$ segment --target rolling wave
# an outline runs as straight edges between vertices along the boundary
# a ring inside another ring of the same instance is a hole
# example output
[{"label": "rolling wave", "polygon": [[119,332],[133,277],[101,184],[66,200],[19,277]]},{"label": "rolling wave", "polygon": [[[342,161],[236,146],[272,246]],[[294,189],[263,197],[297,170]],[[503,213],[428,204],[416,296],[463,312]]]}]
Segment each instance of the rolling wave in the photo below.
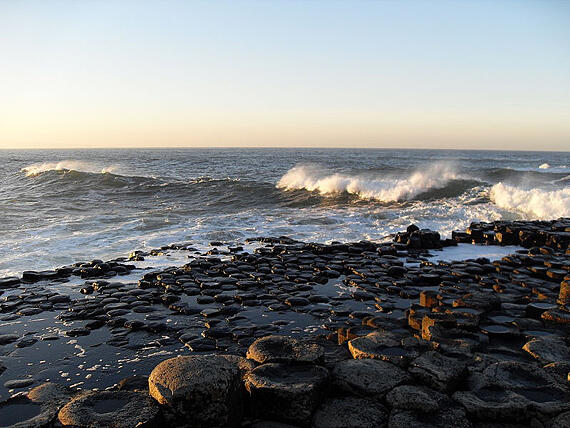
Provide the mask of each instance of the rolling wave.
[{"label": "rolling wave", "polygon": [[111,165],[103,167],[98,167],[95,165],[85,161],[73,160],[62,160],[64,161],[35,163],[25,167],[20,170],[28,176],[36,176],[49,171],[73,171],[93,173],[111,173],[117,170],[117,166]]},{"label": "rolling wave", "polygon": [[531,169],[494,168],[483,171],[481,177],[485,181],[491,184],[496,184],[499,182],[504,182],[517,183],[523,181],[527,182],[546,183],[551,181],[560,179],[569,174],[564,168],[552,168]]},{"label": "rolling wave", "polygon": [[452,183],[455,189],[462,188],[461,193],[473,184],[459,176],[453,164],[440,162],[433,164],[426,168],[417,170],[405,178],[391,176],[363,174],[355,175],[340,173],[332,173],[315,165],[298,165],[290,169],[277,183],[277,188],[288,190],[305,190],[311,192],[318,192],[322,195],[332,195],[343,193],[354,195],[362,199],[369,199],[385,202],[397,202],[410,200],[438,189],[444,189]]},{"label": "rolling wave", "polygon": [[511,211],[519,212],[529,219],[549,219],[570,216],[570,188],[566,187],[561,189],[549,190],[537,188],[525,189],[501,183],[493,185],[490,191],[490,197],[491,201],[501,208]]}]

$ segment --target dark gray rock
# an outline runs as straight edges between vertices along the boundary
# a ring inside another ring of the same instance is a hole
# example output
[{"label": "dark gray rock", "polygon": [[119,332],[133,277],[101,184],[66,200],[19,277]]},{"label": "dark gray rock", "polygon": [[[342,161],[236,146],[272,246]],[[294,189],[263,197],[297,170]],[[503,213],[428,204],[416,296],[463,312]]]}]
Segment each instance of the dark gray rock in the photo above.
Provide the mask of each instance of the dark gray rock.
[{"label": "dark gray rock", "polygon": [[419,350],[419,343],[416,338],[410,337],[403,339],[398,335],[388,332],[380,332],[376,331],[365,336],[350,340],[348,343],[349,350],[355,359],[367,359],[365,358],[379,359],[393,363],[402,367],[406,367],[412,359],[416,358],[420,355]]},{"label": "dark gray rock", "polygon": [[146,394],[128,391],[103,391],[101,392],[88,392],[73,399],[59,411],[58,420],[63,426],[79,426],[85,428],[98,428],[103,426],[113,428],[152,427],[157,426],[161,412],[155,401]]},{"label": "dark gray rock", "polygon": [[522,349],[542,364],[546,364],[558,362],[570,361],[570,348],[563,338],[556,336],[546,336],[540,337],[531,340],[524,345]]},{"label": "dark gray rock", "polygon": [[0,403],[0,420],[3,426],[9,426],[12,428],[41,428],[50,426],[56,417],[61,407],[71,399],[72,395],[72,391],[65,386],[52,383],[45,383],[33,389],[25,396],[20,395],[12,398],[4,402]]},{"label": "dark gray rock", "polygon": [[388,413],[386,408],[376,401],[364,398],[347,397],[341,398],[333,398],[326,401],[321,405],[315,413],[312,426],[315,428],[376,428],[385,427],[388,419]]},{"label": "dark gray rock", "polygon": [[437,390],[447,392],[455,390],[463,380],[466,374],[466,363],[460,360],[442,355],[434,351],[430,351],[425,353],[410,363],[409,372],[420,381]]},{"label": "dark gray rock", "polygon": [[471,428],[473,424],[468,420],[464,409],[457,407],[452,407],[432,413],[424,413],[409,411],[394,411],[391,413],[388,425],[391,428],[410,428],[414,427],[431,428]]},{"label": "dark gray rock", "polygon": [[380,398],[389,391],[396,386],[409,381],[410,377],[404,370],[390,363],[381,360],[371,359],[353,359],[342,361],[335,365],[331,373],[333,386],[349,394]]},{"label": "dark gray rock", "polygon": [[328,371],[321,366],[305,365],[290,366],[283,364],[269,363],[256,367],[245,377],[245,386],[251,397],[251,404],[254,415],[269,419],[303,425],[309,424],[313,413],[320,401],[325,389],[328,379]]},{"label": "dark gray rock", "polygon": [[258,339],[248,348],[247,357],[259,363],[295,363],[300,364],[309,363],[311,364],[324,362],[324,351],[323,347],[313,342],[300,340],[285,336],[275,336],[268,336]]},{"label": "dark gray rock", "polygon": [[446,395],[424,386],[408,385],[402,385],[395,388],[386,395],[386,402],[392,409],[400,411],[410,411],[426,413],[430,413],[437,412],[449,399]]},{"label": "dark gray rock", "polygon": [[16,341],[20,338],[20,336],[15,334],[3,334],[1,335],[0,336],[0,345],[4,345],[12,343]]},{"label": "dark gray rock", "polygon": [[239,423],[242,417],[241,382],[239,366],[220,356],[212,356],[198,355],[172,358],[162,362],[154,368],[149,377],[149,394],[161,404],[168,406],[178,417],[197,427],[218,427],[233,426]]}]

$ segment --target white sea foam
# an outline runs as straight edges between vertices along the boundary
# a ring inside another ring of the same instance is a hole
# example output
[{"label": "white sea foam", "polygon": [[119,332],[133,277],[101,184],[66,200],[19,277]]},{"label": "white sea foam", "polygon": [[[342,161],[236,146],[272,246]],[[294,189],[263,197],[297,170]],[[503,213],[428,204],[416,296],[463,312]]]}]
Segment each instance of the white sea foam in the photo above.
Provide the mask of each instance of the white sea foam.
[{"label": "white sea foam", "polygon": [[570,216],[570,187],[556,190],[547,190],[536,188],[528,189],[524,189],[504,184],[505,183],[498,183],[491,188],[490,195],[491,200],[498,206],[504,209],[521,213],[526,217],[530,219],[549,219],[567,216]]},{"label": "white sea foam", "polygon": [[540,169],[549,169],[550,167],[551,166],[547,163],[544,163],[540,165],[539,168]]},{"label": "white sea foam", "polygon": [[444,188],[449,181],[458,178],[454,165],[450,163],[439,162],[424,169],[415,171],[408,178],[386,177],[372,177],[368,175],[349,175],[337,173],[331,174],[315,165],[299,165],[292,168],[278,181],[277,187],[287,190],[304,189],[310,191],[317,191],[324,195],[345,192],[357,195],[364,199],[374,199],[387,202],[406,200],[432,189]]},{"label": "white sea foam", "polygon": [[85,161],[71,160],[65,160],[57,162],[47,162],[35,163],[25,167],[20,170],[28,176],[35,176],[48,171],[74,170],[77,171],[93,173],[110,173],[115,171],[116,167],[112,165],[111,166],[101,167]]}]

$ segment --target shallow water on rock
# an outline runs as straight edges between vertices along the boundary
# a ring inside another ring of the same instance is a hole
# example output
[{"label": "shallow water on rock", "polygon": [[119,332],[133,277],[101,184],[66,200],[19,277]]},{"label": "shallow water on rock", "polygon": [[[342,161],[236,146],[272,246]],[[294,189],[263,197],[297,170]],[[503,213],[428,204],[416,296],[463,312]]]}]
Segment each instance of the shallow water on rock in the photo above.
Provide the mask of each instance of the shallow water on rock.
[{"label": "shallow water on rock", "polygon": [[0,406],[0,427],[7,427],[25,421],[34,417],[41,413],[41,406],[30,402],[14,402],[16,403],[11,403]]},{"label": "shallow water on rock", "polygon": [[93,410],[97,413],[109,413],[114,412],[122,408],[129,401],[118,399],[106,399],[102,400],[97,400],[93,406]]}]

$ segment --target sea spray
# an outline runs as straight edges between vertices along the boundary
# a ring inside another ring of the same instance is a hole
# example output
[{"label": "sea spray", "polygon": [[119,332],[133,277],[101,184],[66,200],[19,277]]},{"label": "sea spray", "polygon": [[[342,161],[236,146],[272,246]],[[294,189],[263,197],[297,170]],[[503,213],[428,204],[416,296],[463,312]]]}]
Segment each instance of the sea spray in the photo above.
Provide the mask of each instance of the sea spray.
[{"label": "sea spray", "polygon": [[372,199],[384,202],[394,202],[408,200],[420,194],[433,189],[443,188],[452,180],[459,178],[453,163],[445,162],[437,162],[426,168],[418,169],[406,178],[391,177],[383,176],[375,177],[368,175],[351,175],[338,173],[330,174],[325,170],[315,165],[298,165],[290,169],[277,183],[277,187],[286,190],[300,190],[317,191],[323,195],[346,192],[364,199]]},{"label": "sea spray", "polygon": [[570,216],[570,188],[568,187],[562,189],[552,190],[546,190],[537,188],[527,189],[523,189],[502,183],[498,183],[493,186],[490,191],[490,199],[499,207],[507,210],[519,212],[529,219],[549,219],[567,216]]},{"label": "sea spray", "polygon": [[61,160],[63,161],[51,162],[42,162],[29,165],[20,170],[28,176],[36,176],[45,172],[52,171],[76,171],[92,173],[112,173],[116,171],[117,167],[113,165],[101,167],[99,167],[89,162],[77,160]]}]

